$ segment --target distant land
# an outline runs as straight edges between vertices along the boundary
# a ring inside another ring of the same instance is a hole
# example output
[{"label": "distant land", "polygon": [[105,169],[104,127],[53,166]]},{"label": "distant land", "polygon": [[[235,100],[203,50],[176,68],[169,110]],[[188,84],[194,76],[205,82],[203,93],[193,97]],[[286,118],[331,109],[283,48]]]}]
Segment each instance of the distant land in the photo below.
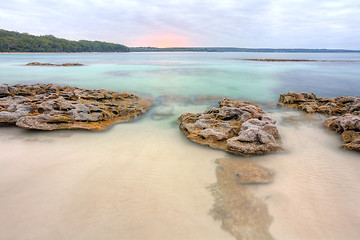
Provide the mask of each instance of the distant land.
[{"label": "distant land", "polygon": [[90,41],[84,40],[76,41],[72,41],[60,38],[50,35],[39,36],[31,35],[26,33],[22,33],[0,29],[0,52],[130,52],[129,48],[123,45],[98,41]]},{"label": "distant land", "polygon": [[15,52],[62,52],[283,52],[294,53],[298,52],[309,53],[360,53],[360,50],[332,49],[314,49],[292,48],[247,48],[225,47],[171,47],[167,48],[147,47],[129,47],[119,44],[97,41],[93,41],[83,40],[75,41],[58,38],[52,35],[37,36],[26,33],[22,33],[0,29],[0,52],[8,52],[10,53]]},{"label": "distant land", "polygon": [[177,47],[167,48],[145,47],[130,47],[130,52],[285,52],[294,53],[298,52],[307,53],[352,53],[352,52],[356,53],[360,53],[360,50],[333,49],[313,49],[291,48],[246,48],[224,47]]}]

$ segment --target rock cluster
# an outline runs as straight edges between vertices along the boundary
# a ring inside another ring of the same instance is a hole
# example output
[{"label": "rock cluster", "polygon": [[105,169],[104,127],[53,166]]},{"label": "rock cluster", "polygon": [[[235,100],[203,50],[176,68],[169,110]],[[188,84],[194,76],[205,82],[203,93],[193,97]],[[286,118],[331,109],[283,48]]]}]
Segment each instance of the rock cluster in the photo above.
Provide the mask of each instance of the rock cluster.
[{"label": "rock cluster", "polygon": [[308,113],[320,113],[330,115],[342,115],[346,113],[352,113],[350,114],[360,115],[360,98],[347,96],[332,98],[319,98],[313,93],[295,93],[290,91],[286,94],[281,94],[279,100],[278,107],[287,107],[299,109],[304,111]]},{"label": "rock cluster", "polygon": [[313,93],[295,93],[290,91],[286,94],[281,94],[278,105],[280,107],[288,107],[302,110],[310,114],[315,113],[319,113],[331,116],[322,124],[330,130],[341,134],[341,137],[344,142],[342,146],[344,149],[360,151],[360,97],[355,97],[347,96],[332,98],[319,98]]},{"label": "rock cluster", "polygon": [[103,90],[89,90],[68,86],[63,86],[52,84],[20,84],[11,86],[7,84],[0,84],[0,122],[2,125],[6,124],[15,125],[22,128],[42,130],[73,129],[103,130],[116,123],[132,120],[143,114],[149,109],[152,104],[151,100],[142,99],[132,94]]},{"label": "rock cluster", "polygon": [[36,62],[32,62],[25,65],[28,66],[84,66],[84,64],[78,63],[68,63],[58,64],[44,63]]},{"label": "rock cluster", "polygon": [[340,146],[345,149],[350,150],[360,151],[360,115],[356,115],[348,113],[341,116],[333,116],[325,120],[323,124],[326,127],[330,130],[341,134],[341,137],[344,143]]},{"label": "rock cluster", "polygon": [[320,61],[322,60],[317,60],[301,59],[244,59],[242,60],[249,61],[257,61],[274,62],[313,62]]},{"label": "rock cluster", "polygon": [[180,128],[187,138],[195,142],[215,148],[221,149],[237,155],[259,155],[279,151],[281,148],[280,143],[280,136],[277,128],[275,125],[275,120],[270,117],[259,107],[248,102],[234,101],[224,98],[220,103],[220,107],[215,107],[210,110],[203,113],[191,114],[193,113],[186,113],[180,116]]}]

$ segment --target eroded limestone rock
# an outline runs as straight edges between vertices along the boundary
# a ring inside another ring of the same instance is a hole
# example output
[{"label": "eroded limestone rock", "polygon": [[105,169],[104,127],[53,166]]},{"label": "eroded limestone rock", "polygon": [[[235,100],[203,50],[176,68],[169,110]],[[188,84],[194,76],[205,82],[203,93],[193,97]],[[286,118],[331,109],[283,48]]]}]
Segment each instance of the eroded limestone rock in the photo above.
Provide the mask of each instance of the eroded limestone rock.
[{"label": "eroded limestone rock", "polygon": [[0,84],[0,123],[13,124],[21,128],[43,130],[74,129],[103,130],[116,123],[132,120],[145,113],[152,105],[152,101],[147,99],[142,99],[132,94],[103,90],[89,90],[68,86],[63,86],[52,84],[20,84],[12,86],[5,84]]},{"label": "eroded limestone rock", "polygon": [[261,109],[257,106],[248,102],[234,101],[225,98],[220,102],[220,106],[205,112],[196,114],[188,113],[181,115],[179,119],[180,123],[180,128],[187,138],[195,142],[215,148],[221,149],[237,155],[259,155],[279,151],[281,148],[280,143],[280,136],[275,124],[275,120],[270,117]]},{"label": "eroded limestone rock", "polygon": [[341,134],[341,137],[344,143],[340,146],[345,149],[350,150],[360,151],[360,116],[353,115],[348,113],[341,116],[333,116],[325,120],[323,124],[326,127],[330,130]]},{"label": "eroded limestone rock", "polygon": [[32,62],[25,65],[28,66],[84,66],[84,64],[78,63],[66,63],[60,64],[44,63],[36,62]]},{"label": "eroded limestone rock", "polygon": [[281,94],[279,100],[278,107],[285,107],[299,109],[304,111],[308,113],[319,113],[329,115],[342,115],[347,113],[351,113],[355,115],[360,115],[360,98],[347,96],[332,98],[319,98],[313,93],[295,93],[290,91],[286,94]]},{"label": "eroded limestone rock", "polygon": [[332,98],[317,98],[314,93],[295,93],[290,91],[286,94],[281,94],[279,100],[278,107],[288,107],[302,110],[310,114],[315,113],[319,113],[330,116],[329,118],[324,121],[323,125],[330,130],[341,134],[341,137],[344,142],[341,147],[348,150],[360,151],[360,98],[358,97],[347,96]]}]

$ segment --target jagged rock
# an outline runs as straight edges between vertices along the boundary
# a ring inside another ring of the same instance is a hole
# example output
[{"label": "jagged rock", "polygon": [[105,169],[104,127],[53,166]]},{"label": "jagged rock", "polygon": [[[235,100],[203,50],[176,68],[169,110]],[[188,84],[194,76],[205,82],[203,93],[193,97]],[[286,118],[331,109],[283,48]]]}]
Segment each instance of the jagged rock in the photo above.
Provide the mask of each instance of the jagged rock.
[{"label": "jagged rock", "polygon": [[152,101],[148,99],[142,99],[132,94],[115,92],[104,90],[89,90],[67,86],[63,86],[52,84],[34,84],[30,85],[26,84],[21,85],[9,86],[3,83],[0,87],[5,94],[0,94],[0,123],[5,124],[14,124],[19,127],[29,129],[45,130],[70,129],[103,130],[116,123],[132,120],[145,113],[152,105]]},{"label": "jagged rock", "polygon": [[0,112],[0,123],[14,124],[22,117],[26,115],[24,115],[19,113],[13,112],[3,111],[3,109],[1,109]]},{"label": "jagged rock", "polygon": [[333,98],[317,98],[315,94],[311,93],[310,94],[304,93],[295,93],[290,91],[286,94],[281,94],[279,100],[278,107],[288,107],[302,110],[309,114],[316,113],[324,114],[330,116],[329,118],[324,121],[323,125],[330,130],[341,134],[344,144],[340,146],[344,148],[344,149],[360,151],[360,139],[358,135],[360,131],[360,97],[345,96]]},{"label": "jagged rock", "polygon": [[299,109],[304,111],[308,113],[319,113],[329,115],[341,115],[347,113],[354,113],[360,110],[360,98],[356,97],[345,96],[341,97],[337,97],[333,99],[329,98],[317,98],[314,93],[295,93],[290,91],[286,94],[281,94],[279,100],[278,107],[285,107]]},{"label": "jagged rock", "polygon": [[58,64],[44,63],[36,62],[32,62],[25,65],[28,66],[84,66],[84,64],[78,63],[68,63]]},{"label": "jagged rock", "polygon": [[351,130],[360,132],[360,116],[356,116],[352,114],[344,114],[346,115],[338,116],[334,116],[329,118],[324,121],[324,126],[325,126],[330,130],[340,133],[344,132],[345,131],[351,131]]},{"label": "jagged rock", "polygon": [[347,150],[356,151],[360,151],[360,139],[358,136],[358,138],[349,143],[342,144],[341,147]]},{"label": "jagged rock", "polygon": [[341,135],[342,140],[346,143],[349,143],[355,140],[356,139],[360,138],[360,132],[352,131],[344,131]]},{"label": "jagged rock", "polygon": [[341,134],[341,137],[344,142],[344,144],[340,146],[345,149],[350,150],[360,151],[360,117],[349,113],[341,116],[333,116],[325,120],[323,124],[326,127],[330,130]]},{"label": "jagged rock", "polygon": [[8,95],[10,95],[9,88],[7,84],[0,84],[0,97],[10,96]]},{"label": "jagged rock", "polygon": [[269,153],[279,151],[281,148],[279,144],[280,140],[280,136],[275,124],[275,120],[270,117],[262,110],[259,107],[248,102],[234,101],[224,98],[220,103],[219,108],[214,108],[204,113],[195,114],[189,113],[182,114],[179,119],[180,123],[179,127],[182,130],[186,137],[195,142],[215,148],[221,149],[237,155],[256,155]]}]

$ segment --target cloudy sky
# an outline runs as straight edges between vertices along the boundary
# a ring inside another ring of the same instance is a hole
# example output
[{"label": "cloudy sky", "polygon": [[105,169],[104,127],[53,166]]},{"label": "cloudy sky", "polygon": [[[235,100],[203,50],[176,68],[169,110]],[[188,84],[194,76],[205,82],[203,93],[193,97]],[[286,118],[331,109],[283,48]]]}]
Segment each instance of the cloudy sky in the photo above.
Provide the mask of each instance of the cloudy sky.
[{"label": "cloudy sky", "polygon": [[120,43],[130,46],[155,46],[159,47],[176,46],[199,46],[203,47],[212,46],[289,48],[333,48],[360,49],[360,0],[159,0],[29,0],[0,0],[0,28],[38,35],[52,34],[56,36],[73,40],[88,39]]}]

